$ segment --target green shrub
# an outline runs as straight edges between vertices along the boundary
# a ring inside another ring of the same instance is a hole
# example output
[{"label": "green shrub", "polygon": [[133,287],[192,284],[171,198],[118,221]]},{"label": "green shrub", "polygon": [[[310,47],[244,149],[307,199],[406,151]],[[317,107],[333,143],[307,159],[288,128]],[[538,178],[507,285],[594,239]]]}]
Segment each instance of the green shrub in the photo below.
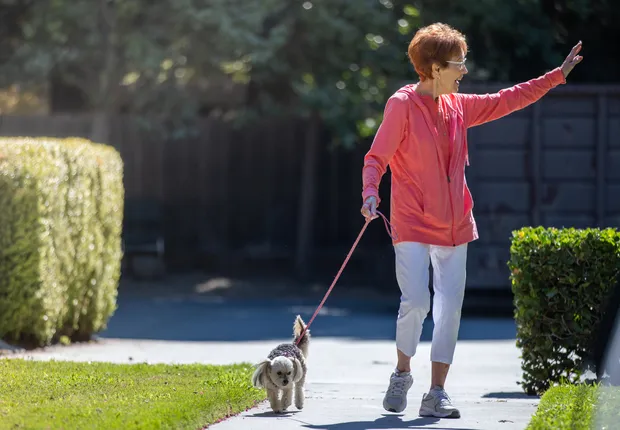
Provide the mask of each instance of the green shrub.
[{"label": "green shrub", "polygon": [[523,387],[528,394],[541,394],[553,384],[562,381],[577,382],[582,374],[584,363],[603,312],[603,305],[615,284],[620,268],[620,234],[614,229],[575,229],[535,228],[527,227],[514,232],[511,247],[510,269],[517,327],[517,344],[522,353]]},{"label": "green shrub", "polygon": [[563,384],[551,388],[545,392],[541,399],[536,411],[526,429],[527,430],[576,430],[609,429],[617,428],[617,424],[620,419],[620,387],[608,386],[597,384]]},{"label": "green shrub", "polygon": [[563,384],[547,390],[541,399],[536,411],[526,429],[527,430],[545,430],[549,429],[560,430],[591,430],[595,415],[594,410],[597,399],[598,386],[578,384],[580,385]]},{"label": "green shrub", "polygon": [[96,144],[80,139],[15,138],[0,140],[0,337],[8,341],[44,345],[64,335],[74,338],[83,338],[103,329],[115,309],[121,257],[121,238],[124,192],[122,181],[122,161],[117,151],[108,146]]}]

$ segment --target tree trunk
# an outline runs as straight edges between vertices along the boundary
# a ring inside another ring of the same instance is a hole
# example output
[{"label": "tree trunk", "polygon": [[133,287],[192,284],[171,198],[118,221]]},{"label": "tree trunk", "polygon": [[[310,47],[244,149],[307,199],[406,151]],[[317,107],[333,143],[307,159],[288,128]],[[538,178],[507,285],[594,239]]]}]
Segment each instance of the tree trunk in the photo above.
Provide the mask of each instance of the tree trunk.
[{"label": "tree trunk", "polygon": [[91,140],[104,144],[110,144],[110,123],[116,100],[118,82],[116,78],[118,71],[118,46],[119,40],[117,26],[117,19],[115,3],[107,0],[100,0],[101,35],[104,42],[105,55],[104,60],[104,66],[99,76],[99,83],[98,94],[96,102],[96,110],[94,114],[91,133]]},{"label": "tree trunk", "polygon": [[313,113],[310,122],[309,127],[304,144],[304,149],[298,218],[296,261],[296,270],[298,275],[303,278],[307,277],[311,265],[310,256],[314,234],[313,229],[313,220],[315,213],[316,188],[319,138],[320,119],[317,113]]}]

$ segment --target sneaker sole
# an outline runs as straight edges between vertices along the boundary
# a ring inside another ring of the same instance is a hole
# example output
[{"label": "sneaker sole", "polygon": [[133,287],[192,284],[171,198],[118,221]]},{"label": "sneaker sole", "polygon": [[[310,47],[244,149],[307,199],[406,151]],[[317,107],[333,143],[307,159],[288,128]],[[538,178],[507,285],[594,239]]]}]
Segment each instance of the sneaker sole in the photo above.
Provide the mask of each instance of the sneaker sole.
[{"label": "sneaker sole", "polygon": [[442,413],[431,410],[425,410],[421,409],[418,414],[422,417],[448,418],[460,418],[460,412],[456,410],[448,413]]},{"label": "sneaker sole", "polygon": [[405,403],[402,409],[401,410],[397,410],[396,408],[390,406],[386,406],[385,402],[383,406],[386,411],[394,413],[400,413],[404,411],[408,405]]}]

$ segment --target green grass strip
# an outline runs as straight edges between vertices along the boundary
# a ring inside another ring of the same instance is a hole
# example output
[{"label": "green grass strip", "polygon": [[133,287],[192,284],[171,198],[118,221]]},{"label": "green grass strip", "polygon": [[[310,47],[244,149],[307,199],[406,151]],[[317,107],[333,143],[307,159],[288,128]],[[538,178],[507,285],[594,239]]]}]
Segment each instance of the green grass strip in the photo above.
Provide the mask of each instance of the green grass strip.
[{"label": "green grass strip", "polygon": [[42,428],[87,429],[199,429],[251,407],[264,399],[264,393],[250,386],[250,378],[253,368],[248,363],[226,366],[201,365],[124,364],[24,360],[20,359],[1,359],[0,364],[0,422],[2,428],[21,429]]}]

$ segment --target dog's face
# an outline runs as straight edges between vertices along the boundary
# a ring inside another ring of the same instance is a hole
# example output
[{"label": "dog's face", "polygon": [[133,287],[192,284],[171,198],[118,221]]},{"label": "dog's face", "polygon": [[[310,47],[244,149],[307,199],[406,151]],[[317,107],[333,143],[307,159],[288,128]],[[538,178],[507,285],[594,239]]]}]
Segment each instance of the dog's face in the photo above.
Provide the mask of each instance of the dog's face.
[{"label": "dog's face", "polygon": [[304,369],[302,363],[296,358],[290,359],[284,356],[278,356],[272,360],[266,359],[260,362],[257,366],[252,378],[253,387],[260,388],[266,387],[265,381],[268,380],[278,388],[284,389],[301,380],[304,374]]},{"label": "dog's face", "polygon": [[295,377],[295,369],[294,362],[290,359],[284,356],[280,356],[273,359],[270,364],[268,369],[270,378],[273,383],[278,386],[282,388],[286,387],[293,382],[293,378]]}]

